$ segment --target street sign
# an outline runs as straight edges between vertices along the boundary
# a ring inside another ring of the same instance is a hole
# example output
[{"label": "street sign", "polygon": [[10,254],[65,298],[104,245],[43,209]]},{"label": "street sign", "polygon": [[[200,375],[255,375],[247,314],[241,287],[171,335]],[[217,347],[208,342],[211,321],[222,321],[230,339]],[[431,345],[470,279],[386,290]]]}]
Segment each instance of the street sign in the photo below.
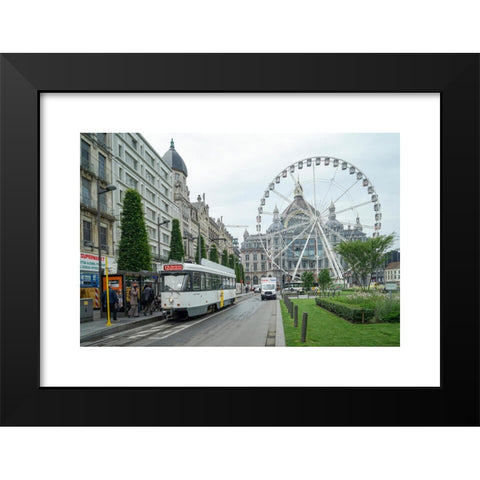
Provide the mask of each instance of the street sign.
[{"label": "street sign", "polygon": [[179,271],[183,270],[183,265],[181,264],[167,264],[165,265],[164,266],[164,271]]},{"label": "street sign", "polygon": [[385,289],[388,291],[396,291],[398,287],[397,284],[393,283],[386,283],[385,285]]}]

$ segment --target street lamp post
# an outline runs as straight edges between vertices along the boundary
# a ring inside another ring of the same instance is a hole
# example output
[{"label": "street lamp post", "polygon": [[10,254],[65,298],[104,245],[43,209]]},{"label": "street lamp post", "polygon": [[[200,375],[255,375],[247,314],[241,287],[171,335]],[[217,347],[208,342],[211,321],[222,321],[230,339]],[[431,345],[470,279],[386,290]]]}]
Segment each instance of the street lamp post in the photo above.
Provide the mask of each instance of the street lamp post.
[{"label": "street lamp post", "polygon": [[166,225],[171,221],[169,220],[165,220],[162,222],[160,222],[160,216],[158,216],[158,223],[157,221],[158,227],[158,254],[159,264],[160,262],[160,226],[165,225]]},{"label": "street lamp post", "polygon": [[201,264],[201,240],[200,225],[200,221],[198,224],[198,264]]},{"label": "street lamp post", "polygon": [[116,186],[110,184],[104,189],[97,184],[97,222],[98,236],[97,234],[98,242],[98,252],[99,260],[98,258],[99,266],[99,277],[98,281],[99,283],[100,305],[100,317],[102,313],[102,309],[101,300],[103,287],[102,276],[101,251],[101,239],[100,232],[101,228],[100,219],[100,195],[116,189]]}]

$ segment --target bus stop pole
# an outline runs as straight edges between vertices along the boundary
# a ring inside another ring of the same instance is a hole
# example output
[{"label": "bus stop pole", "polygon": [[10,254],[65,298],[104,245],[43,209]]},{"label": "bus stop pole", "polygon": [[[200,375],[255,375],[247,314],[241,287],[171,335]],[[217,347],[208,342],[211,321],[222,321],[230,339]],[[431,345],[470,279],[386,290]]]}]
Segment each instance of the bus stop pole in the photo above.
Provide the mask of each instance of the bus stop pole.
[{"label": "bus stop pole", "polygon": [[110,326],[112,325],[110,319],[110,313],[109,290],[108,271],[108,261],[107,257],[105,257],[106,265],[106,270],[105,268],[106,274],[106,291],[107,311],[107,322],[106,326]]}]

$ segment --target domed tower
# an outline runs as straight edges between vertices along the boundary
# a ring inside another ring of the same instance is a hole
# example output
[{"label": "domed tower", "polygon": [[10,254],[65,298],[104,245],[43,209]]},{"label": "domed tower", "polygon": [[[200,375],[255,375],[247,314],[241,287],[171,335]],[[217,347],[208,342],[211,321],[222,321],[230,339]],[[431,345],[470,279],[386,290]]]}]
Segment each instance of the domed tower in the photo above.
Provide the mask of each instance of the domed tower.
[{"label": "domed tower", "polygon": [[187,186],[187,180],[188,172],[185,163],[182,158],[175,149],[174,141],[172,137],[170,148],[162,157],[165,162],[172,168],[173,176],[173,200],[176,207],[178,208],[180,227],[184,242],[185,258],[189,259],[193,258],[195,254],[192,242],[188,240],[190,232],[194,231],[190,223],[190,215],[191,205],[189,197],[190,192]]},{"label": "domed tower", "polygon": [[360,219],[358,215],[357,215],[356,219],[356,223],[354,227],[354,230],[361,232],[363,231],[363,228],[361,222],[360,224]]},{"label": "domed tower", "polygon": [[280,231],[283,227],[281,221],[278,208],[276,204],[275,207],[273,211],[273,223],[268,227],[267,232],[268,233],[272,233]]},{"label": "domed tower", "polygon": [[332,231],[337,232],[341,232],[343,229],[343,224],[339,222],[336,218],[336,209],[334,204],[333,201],[332,201],[329,207],[329,212],[328,221],[326,222],[326,226]]},{"label": "domed tower", "polygon": [[172,137],[171,141],[170,148],[163,156],[163,159],[172,169],[174,173],[174,181],[173,183],[175,195],[175,203],[177,203],[177,200],[181,200],[182,196],[188,199],[189,197],[189,193],[186,181],[188,174],[187,168],[182,158],[178,153],[175,148],[174,141]]}]

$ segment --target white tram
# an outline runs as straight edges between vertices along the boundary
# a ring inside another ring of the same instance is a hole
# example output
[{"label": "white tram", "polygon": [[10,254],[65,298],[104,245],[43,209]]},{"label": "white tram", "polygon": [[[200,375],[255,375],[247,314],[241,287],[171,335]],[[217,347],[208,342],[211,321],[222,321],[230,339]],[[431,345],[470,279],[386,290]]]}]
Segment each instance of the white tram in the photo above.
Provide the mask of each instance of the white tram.
[{"label": "white tram", "polygon": [[198,316],[233,304],[236,299],[236,278],[234,270],[202,258],[201,264],[189,263],[172,263],[164,264],[160,276],[161,305],[164,310],[180,318],[186,318]]}]

